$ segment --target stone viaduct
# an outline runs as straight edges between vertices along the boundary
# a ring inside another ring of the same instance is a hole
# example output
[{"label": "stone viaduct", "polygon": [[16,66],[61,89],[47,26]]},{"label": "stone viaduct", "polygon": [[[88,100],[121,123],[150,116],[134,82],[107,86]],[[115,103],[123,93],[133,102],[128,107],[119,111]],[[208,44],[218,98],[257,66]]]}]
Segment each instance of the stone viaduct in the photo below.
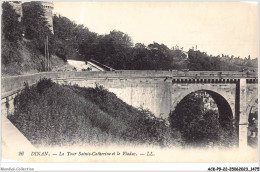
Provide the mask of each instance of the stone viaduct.
[{"label": "stone viaduct", "polygon": [[42,73],[20,76],[2,77],[1,91],[2,107],[2,114],[9,115],[13,110],[13,100],[17,93],[22,90],[25,82],[31,85],[35,83],[41,78],[50,78],[54,81],[60,84],[76,84],[83,87],[95,87],[96,84],[104,86],[105,88],[114,93],[125,102],[135,107],[141,107],[146,108],[153,112],[157,117],[168,118],[169,113],[173,110],[184,97],[191,93],[198,91],[203,90],[210,94],[218,106],[219,112],[219,117],[224,120],[230,118],[235,120],[239,125],[239,147],[247,147],[247,136],[248,118],[250,111],[258,102],[258,77],[256,73],[225,71],[220,72],[206,71],[190,71],[186,72],[180,71],[100,71],[98,72],[58,72]]}]

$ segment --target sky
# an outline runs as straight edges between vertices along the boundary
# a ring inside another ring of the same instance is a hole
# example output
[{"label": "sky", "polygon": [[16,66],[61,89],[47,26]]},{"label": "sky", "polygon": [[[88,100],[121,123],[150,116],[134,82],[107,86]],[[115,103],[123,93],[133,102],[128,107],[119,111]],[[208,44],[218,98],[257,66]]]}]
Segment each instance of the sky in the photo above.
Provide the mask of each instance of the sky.
[{"label": "sky", "polygon": [[198,49],[213,55],[224,54],[238,56],[243,58],[249,55],[253,58],[258,57],[258,7],[256,3],[236,2],[198,2],[180,2],[176,1],[168,2],[107,2],[82,1],[76,2],[68,2],[54,1],[54,13],[62,15],[74,21],[78,24],[84,24],[91,31],[100,34],[107,34],[114,29],[128,34],[132,39],[133,43],[143,43],[147,45],[154,42],[162,43],[166,45],[170,48],[177,45],[187,51],[190,48],[197,45]]}]

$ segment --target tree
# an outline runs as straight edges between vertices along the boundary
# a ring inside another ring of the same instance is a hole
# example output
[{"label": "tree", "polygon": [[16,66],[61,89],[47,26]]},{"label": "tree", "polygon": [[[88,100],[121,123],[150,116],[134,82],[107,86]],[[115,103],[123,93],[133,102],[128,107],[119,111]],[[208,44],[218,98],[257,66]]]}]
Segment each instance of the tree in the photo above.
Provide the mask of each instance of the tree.
[{"label": "tree", "polygon": [[128,35],[124,33],[119,31],[114,30],[109,33],[110,34],[98,36],[96,41],[93,41],[94,46],[92,46],[95,51],[93,51],[90,53],[93,58],[98,61],[115,69],[128,69],[130,68],[129,63],[130,65],[131,53],[131,49],[133,44],[131,39]]},{"label": "tree", "polygon": [[[230,70],[231,66],[229,63],[221,61],[219,57],[217,56],[208,56],[206,53],[198,51],[195,51],[191,49],[188,52],[188,58],[189,62],[188,67],[190,70],[199,71],[215,71],[226,70]],[[222,54],[222,57],[228,57],[226,56]]]},{"label": "tree", "polygon": [[82,59],[83,57],[85,61],[89,60],[95,57],[96,51],[95,52],[96,48],[97,38],[98,37],[96,33],[92,32],[90,32],[88,28],[87,28],[82,25],[80,25],[75,28],[75,38],[77,39],[77,43],[78,45],[76,48],[82,56]]},{"label": "tree", "polygon": [[153,44],[149,44],[148,47],[148,48],[150,51],[149,55],[151,59],[152,65],[153,63],[153,68],[157,70],[168,70],[172,68],[173,58],[170,50],[167,46],[163,44],[159,44],[155,42]]},{"label": "tree", "polygon": [[177,106],[175,110],[170,113],[169,117],[170,127],[174,130],[180,131],[185,141],[185,145],[189,145],[204,146],[212,142],[219,145],[220,138],[222,133],[222,129],[220,127],[218,116],[217,112],[210,110],[206,110],[208,111],[203,110],[204,105],[202,96],[200,91],[196,93],[190,94],[183,99]]},{"label": "tree", "polygon": [[66,61],[67,57],[74,57],[76,53],[77,45],[77,40],[75,35],[76,35],[74,30],[77,25],[73,22],[67,18],[63,16],[54,14],[56,15],[53,16],[53,25],[55,41],[55,53],[56,55]]},{"label": "tree", "polygon": [[22,31],[20,22],[18,20],[19,15],[17,14],[11,5],[7,2],[3,2],[2,5],[3,12],[2,13],[2,40],[1,49],[2,47],[1,55],[2,63],[3,65],[7,65],[12,63],[16,63],[20,64],[21,60],[20,54],[18,50],[18,42],[21,40],[22,36]]},{"label": "tree", "polygon": [[187,95],[177,106],[174,111],[171,112],[169,116],[170,127],[175,131],[176,130],[181,132],[182,137],[185,141],[185,145],[194,146],[207,146],[211,141],[214,145],[225,146],[232,146],[237,143],[237,131],[231,120],[224,126],[220,125],[223,124],[219,116],[218,112],[211,110],[204,109],[204,105],[203,96],[204,92],[199,91],[194,93]]},{"label": "tree", "polygon": [[[41,8],[41,3],[36,1],[34,1],[27,3],[23,3],[23,11],[22,24],[24,28],[25,38],[26,38],[33,41],[37,48],[43,53],[44,53],[44,41],[46,40],[46,36],[49,36],[50,43],[51,45],[54,41],[53,35],[50,30],[47,24],[48,24],[47,20],[45,17],[44,11],[42,7]],[[52,46],[49,46],[50,54],[53,51]]]},{"label": "tree", "polygon": [[56,15],[53,16],[53,25],[55,36],[60,39],[65,40],[70,40],[70,42],[74,42],[72,41],[74,38],[74,30],[77,25],[69,19],[63,16],[54,14]]},{"label": "tree", "polygon": [[153,69],[153,67],[152,67],[149,55],[149,51],[145,45],[140,43],[136,43],[134,47],[133,47],[131,51],[132,56],[131,63],[128,65],[131,66],[131,69],[140,70],[146,70]]},{"label": "tree", "polygon": [[197,71],[201,70],[205,71],[203,70],[209,70],[209,66],[210,66],[209,62],[209,58],[207,58],[207,54],[199,51],[195,51],[191,49],[188,52],[188,57],[189,61],[188,68],[191,70]]},{"label": "tree", "polygon": [[3,2],[2,7],[3,11],[2,12],[2,37],[3,37],[9,41],[16,44],[22,37],[22,33],[21,24],[18,20],[19,16],[15,11],[11,5],[7,2]]},{"label": "tree", "polygon": [[191,95],[186,96],[177,106],[175,110],[170,113],[169,118],[170,126],[179,130],[185,135],[184,133],[188,133],[189,131],[189,127],[190,127],[197,122],[203,118],[202,103],[202,98],[199,96],[194,96],[193,94],[189,94]]}]

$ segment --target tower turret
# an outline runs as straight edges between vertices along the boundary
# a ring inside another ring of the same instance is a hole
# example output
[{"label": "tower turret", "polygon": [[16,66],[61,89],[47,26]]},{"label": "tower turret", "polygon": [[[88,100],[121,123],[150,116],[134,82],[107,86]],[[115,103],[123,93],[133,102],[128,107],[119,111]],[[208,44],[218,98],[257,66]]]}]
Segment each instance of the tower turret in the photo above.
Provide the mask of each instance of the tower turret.
[{"label": "tower turret", "polygon": [[52,33],[54,34],[53,25],[53,11],[54,5],[52,1],[42,1],[41,3],[42,7],[44,10],[46,19],[47,19],[49,27]]},{"label": "tower turret", "polygon": [[9,3],[13,8],[18,15],[19,15],[18,20],[20,23],[21,21],[21,19],[23,15],[22,6],[22,2],[20,1],[8,1]]}]

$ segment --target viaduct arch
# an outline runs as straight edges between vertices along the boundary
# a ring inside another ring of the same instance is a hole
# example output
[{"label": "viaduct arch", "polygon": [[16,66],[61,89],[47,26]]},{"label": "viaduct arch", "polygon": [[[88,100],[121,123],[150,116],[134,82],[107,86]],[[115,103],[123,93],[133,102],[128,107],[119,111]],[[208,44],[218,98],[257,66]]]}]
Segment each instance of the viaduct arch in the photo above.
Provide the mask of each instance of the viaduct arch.
[{"label": "viaduct arch", "polygon": [[229,101],[228,103],[227,99],[228,97],[226,94],[222,95],[220,94],[222,93],[218,93],[211,90],[199,89],[191,89],[193,90],[189,90],[189,92],[185,92],[185,93],[181,95],[174,101],[173,102],[172,110],[174,110],[183,99],[187,96],[193,93],[195,93],[201,91],[205,92],[211,96],[216,104],[218,109],[219,115],[219,121],[222,123],[220,124],[224,124],[227,122],[232,122],[232,119],[236,120],[235,116],[234,111],[232,111],[231,107],[232,99],[228,99]]},{"label": "viaduct arch", "polygon": [[221,87],[209,84],[194,84],[196,85],[191,85],[189,86],[185,85],[185,89],[181,88],[183,87],[179,85],[173,85],[174,92],[178,92],[175,94],[176,93],[172,93],[172,103],[171,110],[173,111],[180,102],[183,99],[188,95],[195,92],[200,91],[204,91],[210,95],[214,100],[218,107],[220,113],[224,113],[225,111],[232,115],[233,119],[235,119],[235,95],[232,95],[232,92],[229,92],[232,90],[233,86],[226,86],[225,85],[226,89],[221,89]]}]

